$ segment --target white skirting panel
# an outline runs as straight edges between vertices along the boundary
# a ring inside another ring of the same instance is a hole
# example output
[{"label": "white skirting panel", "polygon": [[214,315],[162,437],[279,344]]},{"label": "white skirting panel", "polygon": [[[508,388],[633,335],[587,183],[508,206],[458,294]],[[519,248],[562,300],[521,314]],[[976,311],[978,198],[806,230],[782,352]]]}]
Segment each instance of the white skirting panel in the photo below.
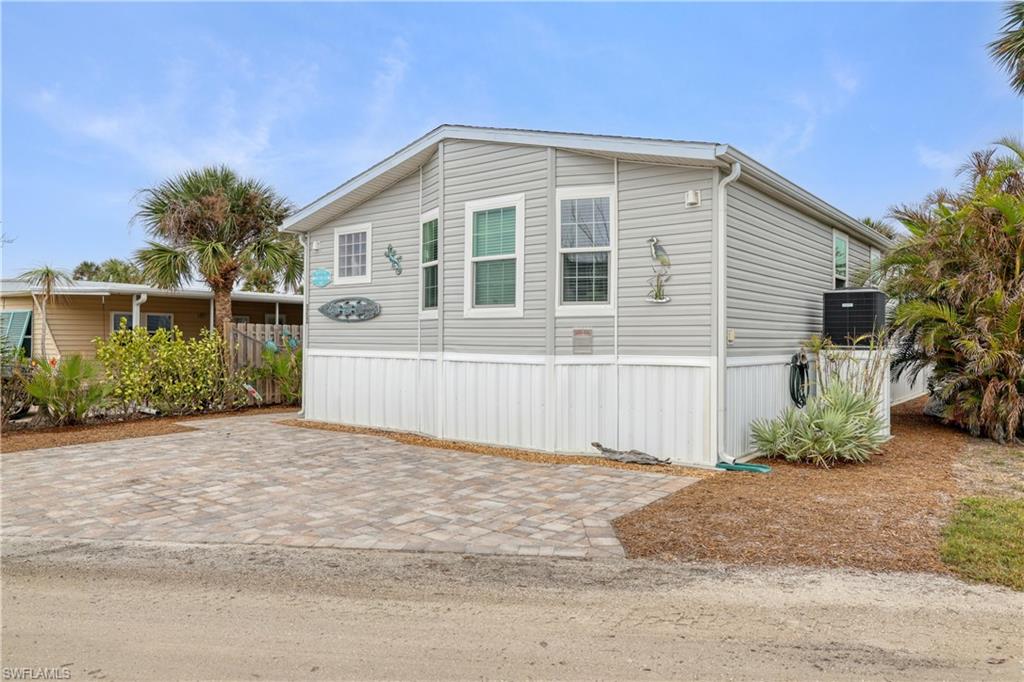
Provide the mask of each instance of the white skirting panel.
[{"label": "white skirting panel", "polygon": [[921,372],[913,382],[909,381],[909,377],[905,374],[899,379],[894,379],[891,384],[891,403],[895,405],[914,399],[927,394],[927,382],[930,375],[930,371],[926,370]]},{"label": "white skirting panel", "polygon": [[714,465],[709,428],[709,394],[710,364],[705,358],[692,362],[674,358],[623,358],[619,365],[610,357],[548,359],[543,357],[446,355],[441,368],[443,392],[438,395],[438,361],[434,355],[419,358],[411,353],[388,357],[383,353],[311,349],[307,349],[305,414],[308,419],[417,432],[452,439],[565,453],[593,453],[592,441],[620,449],[636,449],[679,462]]},{"label": "white skirting panel", "polygon": [[678,461],[692,462],[713,466],[717,459],[711,448],[710,426],[710,367],[662,366],[619,366],[619,398],[620,404],[619,449],[636,449]]},{"label": "white skirting panel", "polygon": [[[788,364],[789,358],[768,358],[747,357],[729,359],[726,371],[726,424],[725,445],[727,454],[740,456],[752,453],[755,449],[751,436],[750,423],[760,419],[773,419],[793,404],[789,391],[790,368]],[[890,392],[885,389],[889,384],[887,367],[883,384],[883,394],[879,398],[879,412],[884,424],[884,434],[889,435]],[[812,362],[809,379],[814,382],[814,367]]]},{"label": "white skirting panel", "polygon": [[726,420],[725,449],[727,453],[736,456],[747,454],[755,450],[750,435],[750,423],[755,420],[774,418],[792,403],[789,393],[789,368],[785,362],[768,364],[750,364],[726,367]]},{"label": "white skirting panel", "polygon": [[432,361],[419,367],[415,359],[329,356],[305,353],[307,398],[304,402],[306,419],[408,431],[420,431],[422,419],[419,414],[423,407],[434,402],[417,400],[418,390],[425,382],[418,381],[417,373],[432,374]]},{"label": "white skirting panel", "polygon": [[557,433],[554,449],[563,452],[594,452],[592,442],[599,442],[608,447],[617,447],[617,420],[616,369],[615,364],[589,365],[558,365],[554,368],[556,380],[556,408],[553,414],[554,425]]},{"label": "white skirting panel", "polygon": [[540,450],[545,449],[545,366],[537,364],[461,361],[444,361],[444,438],[512,446]]}]

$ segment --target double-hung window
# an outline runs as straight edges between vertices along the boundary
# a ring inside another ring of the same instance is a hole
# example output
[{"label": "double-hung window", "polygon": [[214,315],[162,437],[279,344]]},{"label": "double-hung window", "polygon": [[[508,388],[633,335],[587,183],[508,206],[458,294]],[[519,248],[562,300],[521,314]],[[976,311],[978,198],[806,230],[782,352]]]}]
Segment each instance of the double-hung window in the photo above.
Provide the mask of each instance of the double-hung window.
[{"label": "double-hung window", "polygon": [[368,223],[334,228],[335,255],[334,268],[334,285],[370,283],[372,278],[372,225]]},{"label": "double-hung window", "polygon": [[558,269],[559,295],[556,313],[563,316],[584,315],[613,315],[613,270],[615,231],[614,220],[614,190],[610,187],[560,188],[557,192],[558,220]]},{"label": "double-hung window", "polygon": [[519,194],[476,201],[466,202],[465,209],[466,241],[465,254],[464,312],[466,317],[523,317],[525,195]]},{"label": "double-hung window", "polygon": [[834,253],[834,259],[833,263],[834,277],[834,289],[841,289],[846,287],[848,276],[849,245],[847,236],[839,231],[833,231]]},{"label": "double-hung window", "polygon": [[438,294],[439,262],[438,237],[439,213],[436,208],[420,216],[420,246],[421,250],[420,267],[420,317],[426,319],[436,319],[438,312]]}]

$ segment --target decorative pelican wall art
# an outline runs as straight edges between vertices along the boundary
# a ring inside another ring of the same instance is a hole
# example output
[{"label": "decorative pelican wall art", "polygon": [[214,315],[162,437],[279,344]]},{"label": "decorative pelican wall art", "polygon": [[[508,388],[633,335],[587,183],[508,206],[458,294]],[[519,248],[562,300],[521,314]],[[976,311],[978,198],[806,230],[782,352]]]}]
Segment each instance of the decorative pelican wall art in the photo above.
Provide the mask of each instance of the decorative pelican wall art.
[{"label": "decorative pelican wall art", "polygon": [[645,301],[652,303],[668,303],[671,299],[666,295],[665,285],[671,278],[671,261],[667,252],[661,244],[656,236],[652,236],[647,241],[649,245],[651,254],[653,275],[647,280],[652,286]]}]

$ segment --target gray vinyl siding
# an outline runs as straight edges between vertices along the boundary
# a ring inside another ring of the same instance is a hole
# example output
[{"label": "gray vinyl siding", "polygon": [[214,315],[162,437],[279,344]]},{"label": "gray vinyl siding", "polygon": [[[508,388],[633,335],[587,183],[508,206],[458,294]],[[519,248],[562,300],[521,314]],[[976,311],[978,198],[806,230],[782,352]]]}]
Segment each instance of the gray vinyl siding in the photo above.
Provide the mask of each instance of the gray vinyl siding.
[{"label": "gray vinyl siding", "polygon": [[[795,353],[801,342],[821,330],[822,292],[833,288],[833,227],[803,213],[740,181],[729,186],[727,206],[728,243],[727,260],[727,327],[735,331],[736,340],[727,347],[729,356],[782,355]],[[851,266],[867,262],[868,246],[849,235]]]},{"label": "gray vinyl siding", "polygon": [[580,154],[563,150],[556,150],[556,182],[558,187],[598,185],[610,185],[614,183],[614,161],[610,159]]},{"label": "gray vinyl siding", "polygon": [[[449,352],[527,354],[545,354],[547,272],[546,261],[548,158],[546,148],[453,140],[445,142],[444,167],[444,351]],[[465,203],[470,201],[520,193],[525,194],[525,247],[524,316],[520,318],[464,318]]]},{"label": "gray vinyl siding", "polygon": [[[311,234],[310,239],[319,241],[320,249],[310,252],[310,269],[325,268],[334,273],[334,227],[372,222],[371,283],[309,287],[309,346],[313,348],[335,348],[373,350],[415,351],[417,347],[419,238],[417,228],[419,213],[419,189],[420,173],[416,171],[340,217],[318,228]],[[344,296],[366,296],[381,304],[381,314],[375,319],[362,322],[339,322],[326,318],[317,310],[323,303]],[[402,257],[403,272],[401,276],[396,275],[383,253],[389,242]]]},{"label": "gray vinyl siding", "polygon": [[438,207],[439,171],[438,154],[436,153],[422,166],[422,211],[425,213]]},{"label": "gray vinyl siding", "polygon": [[[618,266],[619,354],[624,355],[709,355],[711,351],[712,235],[712,171],[649,165],[619,161],[618,228]],[[666,283],[666,293],[671,299],[670,303],[656,304],[646,302],[652,276],[650,249],[647,239],[656,235],[672,261],[671,280]],[[702,201],[699,207],[685,207],[684,192],[692,189],[701,191]]]}]

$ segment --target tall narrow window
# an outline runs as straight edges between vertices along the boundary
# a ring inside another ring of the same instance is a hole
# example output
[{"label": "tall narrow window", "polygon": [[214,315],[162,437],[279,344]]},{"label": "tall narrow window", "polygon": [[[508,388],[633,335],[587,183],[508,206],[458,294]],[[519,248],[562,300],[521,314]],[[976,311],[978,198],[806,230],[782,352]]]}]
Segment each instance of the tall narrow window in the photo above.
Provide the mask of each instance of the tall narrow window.
[{"label": "tall narrow window", "polygon": [[437,208],[421,215],[421,263],[420,267],[421,279],[421,317],[428,318],[436,318],[438,306],[438,288],[439,266],[438,234],[439,218]]},{"label": "tall narrow window", "polygon": [[466,291],[465,312],[467,316],[488,317],[514,317],[523,315],[523,260],[525,195],[516,195],[466,203],[467,238],[466,243]]},{"label": "tall narrow window", "polygon": [[612,188],[567,188],[558,191],[559,279],[560,289],[558,315],[579,315],[612,314],[612,283],[613,239]]},{"label": "tall narrow window", "polygon": [[335,228],[335,271],[334,284],[370,283],[372,275],[372,226],[368,224],[350,226]]},{"label": "tall narrow window", "polygon": [[848,276],[848,238],[843,234],[839,232],[834,232],[834,288],[837,289],[845,288]]}]

